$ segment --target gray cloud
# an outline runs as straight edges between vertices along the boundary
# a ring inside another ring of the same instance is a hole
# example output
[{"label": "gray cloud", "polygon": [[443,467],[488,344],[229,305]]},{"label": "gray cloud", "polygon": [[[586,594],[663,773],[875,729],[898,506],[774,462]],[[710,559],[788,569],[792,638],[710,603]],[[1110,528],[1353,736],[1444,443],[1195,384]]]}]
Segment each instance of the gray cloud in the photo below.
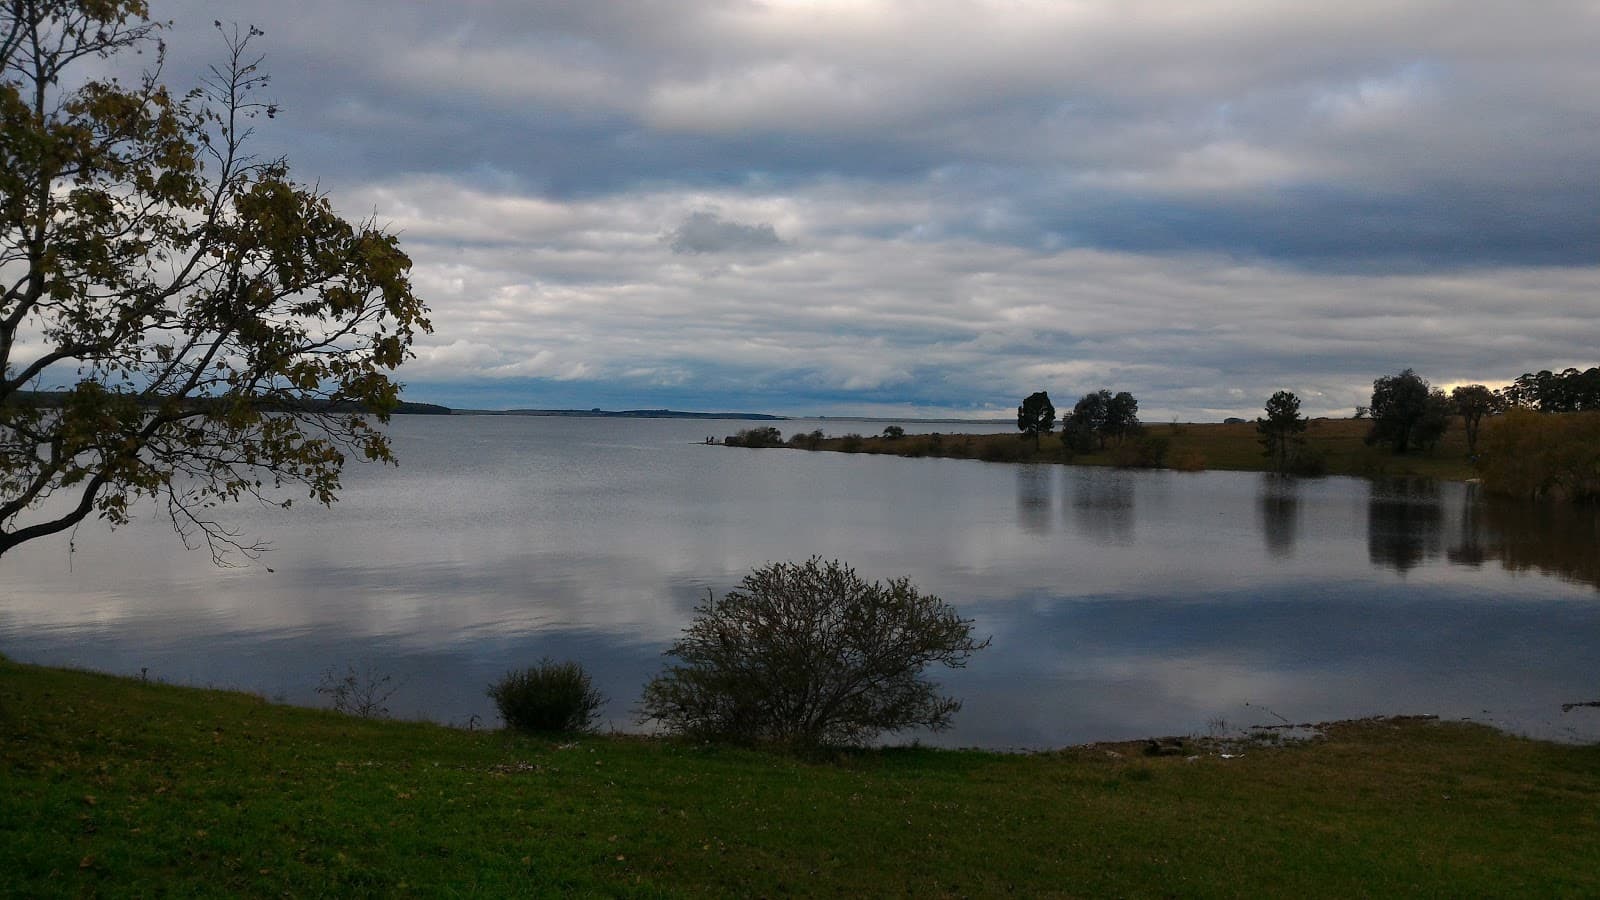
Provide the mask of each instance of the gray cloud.
[{"label": "gray cloud", "polygon": [[667,243],[675,254],[694,254],[768,250],[781,246],[782,242],[771,223],[748,225],[725,220],[715,211],[700,210],[691,213],[675,228],[666,235]]},{"label": "gray cloud", "polygon": [[1508,379],[1529,368],[1595,363],[1600,140],[1600,16],[1583,0],[1474,3],[1470,16],[1444,0],[1363,0],[1322,7],[1270,1],[1149,6],[972,0],[783,2],[622,0],[598,4],[488,0],[450,5],[182,0],[155,10],[179,22],[171,35],[173,78],[215,58],[212,18],[261,24],[281,116],[261,137],[263,153],[285,152],[354,216],[373,213],[399,227],[439,329],[406,375],[419,399],[494,395],[515,406],[586,395],[802,411],[1007,409],[1023,391],[1129,387],[1151,411],[1195,417],[1251,411],[1274,388],[1299,389],[1314,411],[1348,411],[1377,375],[1412,364],[1436,381]]}]

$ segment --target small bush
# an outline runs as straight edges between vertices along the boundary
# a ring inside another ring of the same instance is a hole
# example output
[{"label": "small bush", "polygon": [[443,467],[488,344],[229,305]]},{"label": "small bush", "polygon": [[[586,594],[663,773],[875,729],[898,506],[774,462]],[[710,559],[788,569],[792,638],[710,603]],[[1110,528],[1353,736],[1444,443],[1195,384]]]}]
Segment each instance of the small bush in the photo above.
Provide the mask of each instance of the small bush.
[{"label": "small bush", "polygon": [[883,437],[890,440],[896,440],[904,437],[905,431],[902,426],[894,425],[890,425],[885,427],[882,433]]},{"label": "small bush", "polygon": [[853,453],[858,452],[862,450],[865,444],[865,440],[863,436],[857,433],[851,433],[843,436],[840,443],[839,448],[842,452]]},{"label": "small bush", "polygon": [[519,731],[541,733],[587,731],[593,724],[607,699],[594,689],[589,676],[577,662],[556,662],[546,659],[534,667],[510,672],[488,688],[487,693],[494,701],[508,728]]},{"label": "small bush", "polygon": [[399,688],[390,674],[377,672],[369,661],[359,669],[353,665],[348,665],[342,676],[332,667],[325,671],[316,693],[328,697],[335,711],[363,718],[385,718],[388,714],[387,701]]}]

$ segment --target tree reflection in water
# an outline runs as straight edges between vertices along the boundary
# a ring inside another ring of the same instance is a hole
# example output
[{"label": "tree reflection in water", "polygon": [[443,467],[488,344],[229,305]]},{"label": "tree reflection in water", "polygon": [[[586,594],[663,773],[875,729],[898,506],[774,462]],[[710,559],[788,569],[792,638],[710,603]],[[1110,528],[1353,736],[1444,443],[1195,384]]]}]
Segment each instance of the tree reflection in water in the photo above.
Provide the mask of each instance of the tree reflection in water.
[{"label": "tree reflection in water", "polygon": [[1506,570],[1515,572],[1536,571],[1600,589],[1600,507],[1556,502],[1532,502],[1482,496],[1478,485],[1471,485],[1463,513],[1461,541],[1451,549],[1450,560],[1467,564],[1496,559]]},{"label": "tree reflection in water", "polygon": [[1135,531],[1135,473],[1111,469],[1081,467],[1072,472],[1073,487],[1070,500],[1078,533],[1098,542],[1117,545],[1127,545],[1133,543]]},{"label": "tree reflection in water", "polygon": [[1052,531],[1051,493],[1052,494],[1054,466],[1034,464],[1017,464],[1016,471],[1017,516],[1019,527],[1029,534],[1043,534]]},{"label": "tree reflection in water", "polygon": [[[1423,479],[1394,479],[1372,484],[1369,489],[1368,522],[1369,557],[1373,564],[1391,567],[1402,575],[1428,560],[1443,555],[1452,565],[1478,567],[1493,561],[1512,572],[1535,571],[1600,589],[1600,508],[1554,501],[1526,501],[1495,497],[1484,493],[1478,484],[1467,484],[1456,523],[1446,541],[1446,517],[1439,484]],[[1270,530],[1269,497],[1263,487],[1262,506],[1264,529]],[[1269,550],[1274,538],[1268,533]]]},{"label": "tree reflection in water", "polygon": [[1292,556],[1297,539],[1300,520],[1300,481],[1293,476],[1266,473],[1262,476],[1258,506],[1260,526],[1267,551],[1273,558],[1282,559]]},{"label": "tree reflection in water", "polygon": [[1431,479],[1417,478],[1395,478],[1372,482],[1369,488],[1368,519],[1368,539],[1369,559],[1373,564],[1391,567],[1403,575],[1428,559],[1441,554],[1444,516],[1439,483]]}]

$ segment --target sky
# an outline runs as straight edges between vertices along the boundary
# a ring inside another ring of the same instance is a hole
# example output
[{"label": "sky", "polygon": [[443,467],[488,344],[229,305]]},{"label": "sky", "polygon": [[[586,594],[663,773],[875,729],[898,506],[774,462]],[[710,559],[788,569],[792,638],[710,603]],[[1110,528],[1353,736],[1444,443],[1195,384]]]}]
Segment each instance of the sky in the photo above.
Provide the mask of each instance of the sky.
[{"label": "sky", "polygon": [[1369,398],[1373,379],[1411,366],[1436,385],[1505,384],[1523,372],[1600,365],[1600,3],[1590,0],[1341,0],[495,0],[344,2],[333,0],[151,0],[154,17],[171,20],[167,80],[190,85],[222,54],[213,19],[256,26],[279,115],[258,133],[258,153],[287,155],[297,179],[318,185],[345,215],[372,218],[399,234],[435,327],[400,371],[407,399],[473,408],[649,408],[835,415],[1008,417],[1026,394],[1046,389],[1060,408],[1092,389],[1132,390],[1146,422],[1258,415],[1272,391],[1294,390],[1310,415],[1349,415]]}]

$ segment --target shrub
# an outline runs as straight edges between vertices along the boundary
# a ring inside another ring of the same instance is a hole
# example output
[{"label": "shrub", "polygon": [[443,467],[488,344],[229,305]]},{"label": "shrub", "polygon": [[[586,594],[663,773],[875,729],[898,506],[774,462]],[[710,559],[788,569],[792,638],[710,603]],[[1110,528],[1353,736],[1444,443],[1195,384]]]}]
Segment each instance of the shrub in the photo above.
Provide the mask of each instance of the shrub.
[{"label": "shrub", "polygon": [[1019,441],[1004,437],[985,441],[980,447],[977,454],[979,459],[986,462],[1015,462],[1031,458],[1034,454],[1034,448],[1027,443],[1028,435],[1021,435]]},{"label": "shrub", "polygon": [[1556,497],[1577,500],[1600,500],[1600,412],[1564,413],[1538,413],[1522,409],[1513,409],[1489,423],[1483,436],[1478,464],[1485,488],[1494,493],[1527,498]]},{"label": "shrub", "polygon": [[1168,438],[1152,436],[1143,436],[1136,439],[1125,441],[1112,447],[1110,453],[1111,460],[1114,465],[1125,468],[1159,468],[1164,465],[1169,443]]},{"label": "shrub", "polygon": [[1170,456],[1168,463],[1169,467],[1175,470],[1187,472],[1196,472],[1205,470],[1207,466],[1207,459],[1202,451],[1192,448],[1185,448],[1173,452]]},{"label": "shrub", "polygon": [[333,666],[325,671],[316,693],[328,697],[335,711],[363,718],[385,718],[388,714],[387,701],[400,687],[389,674],[378,672],[369,661],[359,669],[349,664],[341,676]]},{"label": "shrub", "polygon": [[904,437],[905,431],[903,427],[898,425],[888,425],[883,430],[882,434],[884,438],[891,440],[896,440]]},{"label": "shrub", "polygon": [[568,732],[587,731],[593,724],[607,699],[593,688],[590,677],[577,662],[555,662],[545,658],[537,666],[509,672],[488,688],[487,693],[494,701],[501,716],[510,729],[527,732]]},{"label": "shrub", "polygon": [[1319,446],[1305,445],[1297,448],[1293,453],[1289,461],[1288,472],[1293,475],[1315,477],[1326,475],[1328,466],[1326,450]]},{"label": "shrub", "polygon": [[790,446],[811,450],[815,450],[819,448],[824,438],[822,429],[817,429],[809,433],[796,432],[789,439]]},{"label": "shrub", "polygon": [[972,624],[939,598],[918,592],[905,578],[867,584],[847,565],[814,557],[802,564],[778,563],[756,568],[719,601],[711,593],[695,611],[695,618],[666,653],[678,661],[648,683],[641,704],[643,721],[656,720],[673,732],[744,743],[773,743],[798,749],[866,742],[879,734],[915,727],[943,730],[961,705],[922,677],[922,669],[935,662],[957,669],[989,642],[972,639]]},{"label": "shrub", "polygon": [[724,439],[724,444],[730,446],[739,446],[749,448],[765,448],[782,446],[783,441],[781,431],[775,427],[765,426],[739,430],[737,434],[729,436]]},{"label": "shrub", "polygon": [[857,433],[850,433],[843,436],[840,442],[839,449],[844,452],[851,453],[858,452],[863,449],[865,442],[863,436]]}]

